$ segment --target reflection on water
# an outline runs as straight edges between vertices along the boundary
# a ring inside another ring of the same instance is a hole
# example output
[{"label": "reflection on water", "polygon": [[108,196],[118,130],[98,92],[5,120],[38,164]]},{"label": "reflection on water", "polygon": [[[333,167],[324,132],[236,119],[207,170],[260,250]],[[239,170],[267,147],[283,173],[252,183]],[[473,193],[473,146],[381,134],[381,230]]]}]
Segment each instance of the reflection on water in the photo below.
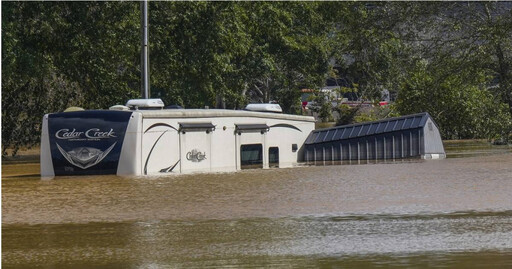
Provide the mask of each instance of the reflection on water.
[{"label": "reflection on water", "polygon": [[[4,257],[4,264],[16,264],[23,260],[26,264],[44,264],[64,267],[84,263],[88,265],[100,264],[123,267],[138,265],[147,269],[150,264],[172,266],[208,266],[227,264],[239,266],[292,264],[301,266],[305,259],[311,264],[322,263],[332,264],[361,263],[375,263],[392,265],[399,260],[411,260],[415,263],[435,262],[427,260],[439,255],[452,262],[459,255],[462,260],[467,259],[461,252],[480,258],[491,255],[499,258],[491,262],[495,265],[511,265],[512,257],[498,253],[506,254],[512,247],[510,240],[511,221],[509,212],[495,213],[467,213],[424,216],[368,216],[334,217],[267,218],[195,221],[147,221],[106,223],[36,225],[14,225],[4,231],[4,242],[19,242],[14,249],[10,249]],[[439,260],[443,265],[448,261]]]},{"label": "reflection on water", "polygon": [[440,160],[355,165],[302,167],[289,169],[254,170],[235,173],[204,174],[130,178],[111,176],[61,177],[51,180],[41,180],[36,177],[8,178],[2,180],[2,265],[6,267],[139,267],[143,268],[227,266],[238,267],[282,266],[303,267],[360,267],[364,266],[385,267],[512,267],[512,153]]}]

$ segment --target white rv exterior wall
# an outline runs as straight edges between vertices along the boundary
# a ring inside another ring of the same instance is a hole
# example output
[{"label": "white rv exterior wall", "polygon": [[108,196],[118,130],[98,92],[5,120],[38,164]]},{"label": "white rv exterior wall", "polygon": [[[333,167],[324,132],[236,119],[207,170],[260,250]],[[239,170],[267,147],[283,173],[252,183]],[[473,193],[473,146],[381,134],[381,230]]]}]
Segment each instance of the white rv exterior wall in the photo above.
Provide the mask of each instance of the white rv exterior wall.
[{"label": "white rv exterior wall", "polygon": [[[156,173],[163,169],[173,165],[179,160],[179,136],[177,130],[179,127],[176,122],[172,122],[168,120],[156,119],[143,119],[142,126],[140,134],[141,138],[141,155],[139,164],[141,173],[142,175]],[[179,163],[178,165],[178,172],[179,170]]]},{"label": "white rv exterior wall", "polygon": [[141,146],[142,138],[142,115],[139,113],[132,113],[126,130],[125,135],[123,142],[123,146],[121,150],[117,172],[117,175],[138,175],[142,174],[141,165],[141,153],[142,145]]},{"label": "white rv exterior wall", "polygon": [[[306,138],[314,128],[314,119],[310,117],[278,114],[241,111],[217,110],[190,110],[163,111],[139,111],[142,115],[142,126],[141,135],[142,139],[141,160],[138,174],[156,175],[163,174],[160,170],[178,163],[172,172],[176,173],[207,172],[227,172],[240,170],[240,146],[246,144],[263,144],[263,168],[268,168],[268,147],[279,147],[279,167],[290,167],[298,163],[299,155],[299,150],[292,152],[292,144],[297,144],[298,150],[302,147]],[[180,123],[211,123],[216,127],[210,134],[205,131],[195,131],[179,132]],[[235,133],[236,124],[266,124],[271,128],[263,134],[259,131]],[[199,161],[188,158],[192,152],[198,153],[205,158]]]},{"label": "white rv exterior wall", "polygon": [[[271,127],[267,135],[267,143],[266,152],[268,155],[268,147],[279,147],[279,167],[282,168],[290,167],[294,165],[300,160],[301,162],[302,154],[299,155],[299,149],[302,147],[305,140],[301,140],[301,136],[307,137],[314,128],[310,130],[305,126],[302,128],[300,128],[302,132],[297,131],[297,130],[285,127]],[[292,150],[292,144],[297,144],[298,149],[294,153]]]},{"label": "white rv exterior wall", "polygon": [[212,168],[211,163],[215,155],[212,151],[212,133],[204,131],[187,131],[187,132],[179,134],[180,146],[179,148],[180,152],[180,169],[182,173],[195,172],[211,172]]},{"label": "white rv exterior wall", "polygon": [[[236,156],[237,152],[236,143],[234,138],[235,126],[230,124],[220,124],[212,123],[216,126],[216,130],[211,133],[212,140],[211,147],[212,156],[211,159],[211,172],[232,172],[237,170],[237,166],[236,157],[230,157],[226,158],[225,156]],[[234,137],[231,140],[230,137]]]}]

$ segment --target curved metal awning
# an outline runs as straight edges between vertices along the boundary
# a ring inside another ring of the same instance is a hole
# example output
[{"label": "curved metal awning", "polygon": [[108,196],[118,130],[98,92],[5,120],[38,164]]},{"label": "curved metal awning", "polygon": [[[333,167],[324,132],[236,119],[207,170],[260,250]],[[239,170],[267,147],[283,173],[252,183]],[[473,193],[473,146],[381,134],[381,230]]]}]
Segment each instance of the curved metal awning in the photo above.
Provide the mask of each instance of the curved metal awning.
[{"label": "curved metal awning", "polygon": [[205,131],[209,132],[215,130],[215,126],[210,122],[185,122],[183,123],[179,123],[180,128],[179,131],[181,132],[200,131]]},{"label": "curved metal awning", "polygon": [[237,133],[248,132],[259,132],[263,133],[268,131],[270,127],[266,124],[235,124],[235,129]]}]

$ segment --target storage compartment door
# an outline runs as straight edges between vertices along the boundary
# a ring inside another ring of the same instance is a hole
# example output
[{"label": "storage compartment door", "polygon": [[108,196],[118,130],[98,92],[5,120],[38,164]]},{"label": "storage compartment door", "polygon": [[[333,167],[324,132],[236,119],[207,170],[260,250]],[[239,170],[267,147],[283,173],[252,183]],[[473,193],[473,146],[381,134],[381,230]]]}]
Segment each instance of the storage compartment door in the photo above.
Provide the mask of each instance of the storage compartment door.
[{"label": "storage compartment door", "polygon": [[148,119],[143,122],[144,129],[142,145],[143,145],[142,153],[143,159],[142,167],[144,175],[153,174],[179,172],[179,137],[177,129],[170,123],[166,123],[152,119]]},{"label": "storage compartment door", "polygon": [[204,131],[192,131],[180,132],[181,164],[181,172],[209,172],[211,169],[211,132],[202,130]]}]

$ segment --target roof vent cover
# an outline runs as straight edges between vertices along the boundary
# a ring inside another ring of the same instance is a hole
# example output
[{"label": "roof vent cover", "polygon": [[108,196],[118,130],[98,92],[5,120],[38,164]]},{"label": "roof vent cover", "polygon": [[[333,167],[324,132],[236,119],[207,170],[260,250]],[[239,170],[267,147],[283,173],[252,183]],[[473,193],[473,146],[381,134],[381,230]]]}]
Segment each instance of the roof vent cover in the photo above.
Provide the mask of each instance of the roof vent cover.
[{"label": "roof vent cover", "polygon": [[131,108],[148,109],[153,109],[158,108],[160,109],[164,107],[164,103],[163,102],[160,98],[155,98],[157,99],[133,99],[129,100],[126,104],[126,106]]},{"label": "roof vent cover", "polygon": [[282,113],[282,109],[279,104],[267,103],[258,103],[254,104],[248,104],[245,109],[245,110],[263,112],[267,112]]}]

